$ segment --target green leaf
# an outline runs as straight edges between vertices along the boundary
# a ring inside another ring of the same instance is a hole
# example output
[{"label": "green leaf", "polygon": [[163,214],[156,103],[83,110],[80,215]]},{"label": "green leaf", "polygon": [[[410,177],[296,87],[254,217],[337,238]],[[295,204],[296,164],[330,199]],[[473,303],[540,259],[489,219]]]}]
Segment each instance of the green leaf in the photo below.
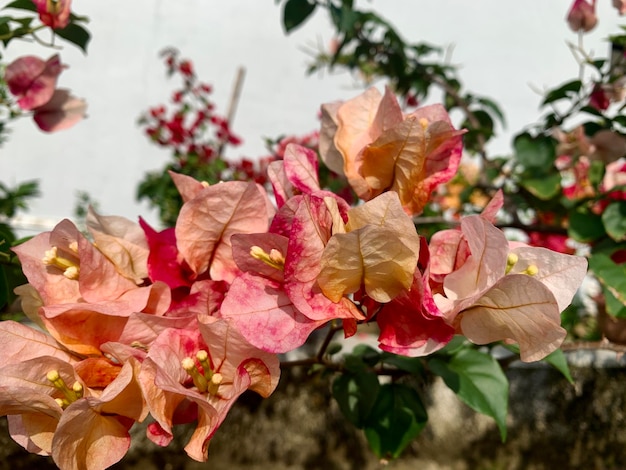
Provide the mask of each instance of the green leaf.
[{"label": "green leaf", "polygon": [[359,373],[346,372],[340,375],[333,381],[332,388],[332,394],[338,404],[340,409],[346,418],[354,425],[362,429],[377,399],[380,390],[380,386],[377,375],[373,372],[369,371],[363,371]]},{"label": "green leaf", "polygon": [[434,373],[442,377],[447,386],[456,393],[461,400],[476,411],[494,418],[498,426],[502,440],[506,440],[506,420],[508,405],[508,394],[509,386],[508,381],[499,364],[491,355],[472,349],[465,349],[460,350],[446,361],[441,356],[430,359],[428,363],[430,370]]},{"label": "green leaf", "polygon": [[4,7],[5,9],[8,8],[27,10],[36,12],[37,10],[36,6],[32,0],[15,0]]},{"label": "green leaf", "polygon": [[612,239],[619,242],[626,240],[626,201],[617,201],[608,205],[602,214],[601,218],[607,233]]},{"label": "green leaf", "polygon": [[604,294],[606,311],[609,315],[613,317],[622,319],[626,319],[626,305],[622,302],[612,293],[610,289],[605,286],[604,285],[602,289]]},{"label": "green leaf", "polygon": [[574,80],[561,85],[560,87],[550,91],[546,96],[541,105],[542,106],[559,100],[568,97],[572,97],[576,95],[580,90],[582,86],[582,82],[579,80]]},{"label": "green leaf", "polygon": [[600,216],[589,212],[583,209],[578,208],[570,211],[569,214],[568,236],[571,238],[580,242],[590,242],[598,239],[606,235],[605,229]]},{"label": "green leaf", "polygon": [[316,3],[311,3],[307,0],[287,0],[284,7],[283,14],[283,23],[286,33],[289,33],[303,23],[314,11],[316,7]]},{"label": "green leaf", "polygon": [[365,344],[359,344],[355,346],[350,355],[359,358],[362,362],[368,366],[372,367],[378,363],[380,359],[381,353],[372,347]]},{"label": "green leaf", "polygon": [[426,410],[418,393],[412,388],[404,384],[391,383],[382,385],[375,404],[367,421],[364,431],[371,448],[379,458],[397,458],[406,447],[423,429],[428,419]]},{"label": "green leaf", "polygon": [[387,352],[383,352],[381,358],[382,363],[393,366],[414,376],[420,376],[424,373],[424,368],[422,364],[422,359],[418,357],[407,357]]},{"label": "green leaf", "polygon": [[556,146],[555,141],[551,138],[542,136],[534,137],[527,133],[524,133],[517,136],[514,140],[515,157],[518,163],[528,170],[532,169],[533,171],[547,172],[552,169],[556,156]]},{"label": "green leaf", "polygon": [[574,384],[565,355],[561,349],[556,349],[542,360],[549,364],[559,371],[567,379],[570,384]]},{"label": "green leaf", "polygon": [[556,196],[560,193],[561,187],[560,183],[561,179],[560,175],[555,173],[544,176],[543,178],[526,178],[521,181],[521,185],[536,197],[542,200],[549,200]]},{"label": "green leaf", "polygon": [[625,248],[614,247],[614,248],[592,253],[589,258],[589,269],[591,270],[607,292],[611,294],[619,304],[615,302],[609,304],[609,300],[607,296],[607,312],[610,308],[610,313],[615,316],[620,314],[621,310],[618,304],[626,305],[626,264],[616,264],[610,256],[617,251]]},{"label": "green leaf", "polygon": [[79,25],[71,22],[68,26],[62,29],[54,29],[55,34],[78,47],[85,53],[87,52],[87,46],[91,38],[90,33],[83,27]]},{"label": "green leaf", "polygon": [[[551,353],[542,360],[550,365],[559,371],[566,379],[569,383],[573,384],[574,382],[570,372],[568,364],[565,356],[562,350],[558,349]],[[520,352],[519,345],[515,344],[502,344],[505,348],[519,355]]]}]

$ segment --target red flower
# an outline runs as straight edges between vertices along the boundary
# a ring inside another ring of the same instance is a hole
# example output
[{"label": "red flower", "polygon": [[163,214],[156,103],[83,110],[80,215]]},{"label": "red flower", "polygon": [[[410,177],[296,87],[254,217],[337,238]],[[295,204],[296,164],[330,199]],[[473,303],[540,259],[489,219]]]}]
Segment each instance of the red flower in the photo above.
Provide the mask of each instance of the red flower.
[{"label": "red flower", "polygon": [[70,18],[70,13],[71,0],[33,0],[42,23],[54,29],[63,29],[69,24]]}]

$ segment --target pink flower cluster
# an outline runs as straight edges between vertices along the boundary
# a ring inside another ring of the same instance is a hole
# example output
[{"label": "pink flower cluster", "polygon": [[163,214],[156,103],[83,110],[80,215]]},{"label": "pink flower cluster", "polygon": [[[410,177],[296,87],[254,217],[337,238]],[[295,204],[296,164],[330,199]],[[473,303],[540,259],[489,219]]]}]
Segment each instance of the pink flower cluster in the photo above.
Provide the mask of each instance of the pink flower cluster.
[{"label": "pink flower cluster", "polygon": [[420,211],[433,189],[455,174],[462,149],[461,131],[454,129],[443,107],[431,105],[404,116],[393,93],[371,89],[350,101],[326,105],[320,144],[324,161],[346,176],[364,203],[354,206],[319,185],[317,153],[293,142],[286,146],[283,158],[267,165],[274,198],[255,182],[229,181],[210,186],[185,175],[171,174],[184,202],[175,227],[157,232],[146,223],[90,213],[88,224],[92,242],[67,221],[15,248],[29,283],[17,289],[25,310],[41,330],[13,322],[0,323],[0,334],[5,350],[0,362],[0,414],[9,415],[10,435],[29,451],[52,456],[61,469],[104,469],[121,459],[130,445],[129,426],[151,416],[147,436],[158,445],[169,444],[176,424],[196,422],[196,428],[184,450],[199,462],[207,459],[209,442],[239,394],[249,389],[267,397],[276,387],[280,372],[277,355],[302,346],[313,331],[331,322],[342,322],[346,337],[354,334],[359,323],[378,322],[380,349],[408,356],[422,356],[438,350],[460,333],[479,345],[499,341],[518,343],[523,361],[536,361],[558,348],[565,335],[558,315],[570,302],[586,271],[586,259],[509,242],[492,221],[503,200],[498,194],[481,215],[464,218],[459,228],[438,232],[429,243],[417,233],[411,217]]},{"label": "pink flower cluster", "polygon": [[47,132],[53,132],[71,127],[85,117],[86,101],[73,97],[67,89],[56,89],[58,77],[64,68],[57,54],[45,61],[35,56],[24,56],[17,59],[6,67],[4,79],[10,91],[17,99],[18,106],[24,111],[32,111],[34,120],[40,129]]}]

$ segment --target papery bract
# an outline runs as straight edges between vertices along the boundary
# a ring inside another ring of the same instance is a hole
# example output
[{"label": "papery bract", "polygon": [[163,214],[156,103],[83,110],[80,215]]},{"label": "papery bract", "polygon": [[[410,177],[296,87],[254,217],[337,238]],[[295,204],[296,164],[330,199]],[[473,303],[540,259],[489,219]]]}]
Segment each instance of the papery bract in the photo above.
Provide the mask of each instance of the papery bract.
[{"label": "papery bract", "polygon": [[393,353],[411,357],[428,355],[444,347],[454,337],[455,329],[447,323],[444,317],[435,304],[428,282],[429,278],[428,265],[428,248],[424,239],[422,239],[419,261],[420,265],[425,266],[423,275],[420,270],[416,269],[411,289],[407,292],[403,292],[388,303],[384,304],[376,316],[376,320],[380,328],[379,345],[381,349]]},{"label": "papery bract", "polygon": [[238,270],[232,258],[230,238],[234,233],[259,233],[267,230],[269,222],[267,195],[254,183],[234,182],[225,182],[208,187],[183,205],[176,224],[176,238],[179,251],[194,273],[199,274],[209,270],[211,279],[231,281]]},{"label": "papery bract", "polygon": [[569,26],[572,31],[576,32],[580,31],[587,32],[591,31],[597,24],[598,20],[595,11],[595,6],[596,0],[574,0],[574,1],[567,15],[567,21]]},{"label": "papery bract", "polygon": [[[357,97],[340,105],[332,104],[324,108],[320,146],[327,154],[322,153],[322,158],[336,167],[338,151],[343,158],[343,173],[359,197],[367,201],[385,191],[392,190],[398,192],[405,211],[409,214],[419,214],[430,197],[431,191],[438,185],[449,180],[455,173],[460,160],[462,147],[461,135],[465,132],[456,130],[452,127],[448,114],[442,106],[436,105],[421,108],[408,115],[403,115],[396,98],[388,88],[382,96],[376,88],[370,88]],[[332,146],[330,143],[330,133],[336,128]]]},{"label": "papery bract", "polygon": [[71,0],[33,0],[38,12],[41,22],[53,29],[60,29],[64,28],[69,24],[71,11]]},{"label": "papery bract", "polygon": [[388,302],[404,290],[409,290],[417,264],[420,246],[419,237],[410,218],[404,213],[396,193],[391,191],[349,211],[348,216],[347,233],[336,233],[329,240],[321,259],[321,271],[317,280],[326,297],[338,303],[343,296],[356,292],[363,286],[368,296],[380,302]]},{"label": "papery bract", "polygon": [[435,301],[449,323],[456,325],[457,329],[472,341],[481,344],[501,340],[519,342],[522,361],[538,361],[557,348],[564,339],[566,332],[560,325],[560,311],[570,303],[586,272],[587,263],[584,258],[556,253],[546,249],[522,246],[511,249],[503,233],[482,217],[470,216],[462,219],[461,230],[468,246],[470,254],[459,268],[444,277],[443,282],[444,295],[435,294]]},{"label": "papery bract", "polygon": [[34,121],[40,129],[46,132],[54,132],[72,127],[86,116],[87,105],[85,100],[72,96],[68,90],[61,89],[57,89],[50,100],[41,106],[34,109]]},{"label": "papery bract", "polygon": [[4,78],[9,88],[10,92],[18,98],[18,105],[25,110],[31,110],[43,106],[51,100],[55,91],[58,76],[62,71],[64,67],[61,63],[59,54],[53,56],[46,61],[34,56],[23,56],[10,63],[6,68]]},{"label": "papery bract", "polygon": [[[189,456],[199,461],[206,461],[210,440],[238,396],[248,388],[268,397],[278,383],[279,365],[276,356],[258,350],[245,341],[237,331],[225,320],[207,317],[207,322],[200,324],[199,330],[172,329],[163,331],[153,344],[145,361],[142,373],[142,380],[151,412],[156,420],[156,425],[149,428],[148,436],[158,444],[165,445],[172,439],[172,426],[178,422],[189,422],[197,419],[197,427],[185,448]],[[197,354],[204,350],[204,357]],[[189,369],[182,368],[187,362]]]},{"label": "papery bract", "polygon": [[102,216],[90,207],[87,216],[87,226],[99,250],[111,260],[121,274],[132,280],[137,284],[141,284],[148,276],[147,261],[149,249],[145,234],[139,225],[123,217],[113,216]]}]

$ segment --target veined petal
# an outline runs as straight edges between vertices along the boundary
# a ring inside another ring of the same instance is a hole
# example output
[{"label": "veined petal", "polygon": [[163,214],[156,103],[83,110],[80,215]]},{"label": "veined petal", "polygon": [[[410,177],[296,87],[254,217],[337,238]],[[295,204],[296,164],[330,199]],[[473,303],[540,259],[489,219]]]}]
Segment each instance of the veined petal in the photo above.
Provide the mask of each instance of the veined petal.
[{"label": "veined petal", "polygon": [[457,318],[462,333],[471,341],[477,344],[486,344],[497,341],[512,341],[519,344],[521,359],[526,362],[530,362],[540,360],[558,348],[566,336],[566,332],[560,325],[560,312],[555,298],[547,287],[539,281],[528,275],[514,274],[504,276],[495,286],[488,291],[470,308],[461,312]]}]

